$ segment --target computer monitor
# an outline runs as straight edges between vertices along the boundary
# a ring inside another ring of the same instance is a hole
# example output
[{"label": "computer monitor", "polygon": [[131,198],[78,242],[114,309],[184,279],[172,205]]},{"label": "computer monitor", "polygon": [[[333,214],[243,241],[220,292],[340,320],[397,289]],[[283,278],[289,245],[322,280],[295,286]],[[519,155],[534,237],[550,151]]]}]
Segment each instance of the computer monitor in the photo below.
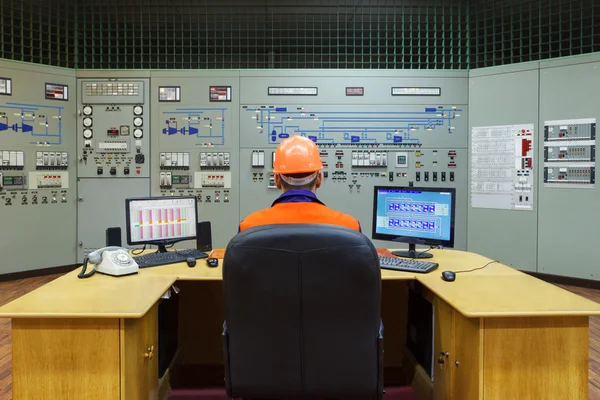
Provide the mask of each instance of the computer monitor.
[{"label": "computer monitor", "polygon": [[186,240],[195,240],[197,235],[196,231],[198,217],[196,196],[180,196],[178,197],[165,197],[131,198],[126,199],[127,244],[132,245],[150,244],[158,246],[158,252],[166,252],[166,245],[172,244]]},{"label": "computer monitor", "polygon": [[456,193],[454,188],[404,187],[375,186],[374,190],[372,236],[373,239],[409,243],[409,250],[405,251],[398,250],[391,252],[396,256],[412,258],[429,258],[433,256],[428,253],[416,252],[416,244],[435,246],[454,247],[454,233],[455,199]]}]

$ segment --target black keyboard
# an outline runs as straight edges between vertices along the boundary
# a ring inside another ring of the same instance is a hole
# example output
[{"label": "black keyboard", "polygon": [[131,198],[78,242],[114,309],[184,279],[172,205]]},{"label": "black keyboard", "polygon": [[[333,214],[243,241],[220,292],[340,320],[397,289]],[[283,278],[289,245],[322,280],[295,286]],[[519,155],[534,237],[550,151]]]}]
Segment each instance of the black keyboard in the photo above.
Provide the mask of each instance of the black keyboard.
[{"label": "black keyboard", "polygon": [[434,262],[419,261],[414,259],[408,259],[396,257],[390,257],[380,256],[380,268],[384,269],[400,271],[422,273],[426,273],[434,270],[438,268],[439,264]]},{"label": "black keyboard", "polygon": [[208,254],[196,249],[184,249],[186,250],[168,251],[170,252],[160,253],[156,252],[133,257],[140,268],[154,267],[173,263],[184,262],[189,258],[199,259],[208,258]]}]

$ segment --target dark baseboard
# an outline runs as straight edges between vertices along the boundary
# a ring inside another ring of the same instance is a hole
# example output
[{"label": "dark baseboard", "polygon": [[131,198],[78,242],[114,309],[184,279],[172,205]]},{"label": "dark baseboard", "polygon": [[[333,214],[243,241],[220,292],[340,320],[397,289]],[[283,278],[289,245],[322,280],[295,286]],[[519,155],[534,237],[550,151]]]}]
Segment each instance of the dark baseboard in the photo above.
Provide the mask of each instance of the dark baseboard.
[{"label": "dark baseboard", "polygon": [[18,272],[4,274],[0,274],[0,282],[17,280],[29,278],[38,277],[56,274],[69,272],[79,267],[76,263],[71,265],[68,265],[48,268],[33,270]]},{"label": "dark baseboard", "polygon": [[547,282],[555,284],[561,284],[579,287],[586,288],[596,289],[600,289],[600,280],[593,280],[571,277],[549,274],[535,272],[525,271],[521,271],[530,275]]}]

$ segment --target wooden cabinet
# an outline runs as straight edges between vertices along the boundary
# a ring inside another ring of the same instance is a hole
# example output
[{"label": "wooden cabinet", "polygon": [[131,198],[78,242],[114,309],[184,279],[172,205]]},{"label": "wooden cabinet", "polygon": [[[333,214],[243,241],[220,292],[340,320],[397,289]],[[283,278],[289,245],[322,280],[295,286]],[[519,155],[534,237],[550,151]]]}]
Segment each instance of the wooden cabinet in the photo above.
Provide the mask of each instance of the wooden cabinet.
[{"label": "wooden cabinet", "polygon": [[140,319],[100,318],[16,318],[12,320],[13,370],[13,400],[77,399],[96,400],[119,400],[156,399],[158,395],[158,309],[156,304]]},{"label": "wooden cabinet", "polygon": [[467,318],[437,296],[433,299],[434,309],[434,369],[433,384],[435,400],[503,400],[508,399],[531,400],[586,400],[588,396],[587,360],[589,339],[588,332],[588,317],[517,317]]}]

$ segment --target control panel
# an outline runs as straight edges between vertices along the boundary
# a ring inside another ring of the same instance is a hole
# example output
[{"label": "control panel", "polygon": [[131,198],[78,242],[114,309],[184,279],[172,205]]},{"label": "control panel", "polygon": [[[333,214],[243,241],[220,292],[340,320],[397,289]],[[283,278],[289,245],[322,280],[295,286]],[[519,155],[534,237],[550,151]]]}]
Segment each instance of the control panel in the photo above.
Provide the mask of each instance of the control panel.
[{"label": "control panel", "polygon": [[[304,136],[316,142],[323,165],[323,183],[317,191],[317,197],[330,207],[358,218],[364,232],[369,232],[371,226],[373,193],[374,186],[439,187],[458,188],[458,215],[466,215],[467,143],[467,121],[465,108],[451,105],[420,106],[380,106],[285,104],[241,104],[240,109],[241,170],[240,187],[242,192],[241,219],[256,210],[268,207],[282,193],[277,188],[273,171],[276,147],[283,140],[294,135]],[[465,236],[457,241],[459,247],[467,241]]]},{"label": "control panel", "polygon": [[596,139],[596,119],[575,119],[571,120],[546,121],[544,128],[544,163],[543,182],[546,187],[568,187],[573,188],[582,187],[592,187],[595,183],[595,161]]},{"label": "control panel", "polygon": [[148,100],[149,80],[125,79],[112,79],[108,80],[79,80],[80,89],[78,120],[78,146],[79,178],[93,177],[102,178],[133,177],[149,177],[148,165],[150,124]]}]

